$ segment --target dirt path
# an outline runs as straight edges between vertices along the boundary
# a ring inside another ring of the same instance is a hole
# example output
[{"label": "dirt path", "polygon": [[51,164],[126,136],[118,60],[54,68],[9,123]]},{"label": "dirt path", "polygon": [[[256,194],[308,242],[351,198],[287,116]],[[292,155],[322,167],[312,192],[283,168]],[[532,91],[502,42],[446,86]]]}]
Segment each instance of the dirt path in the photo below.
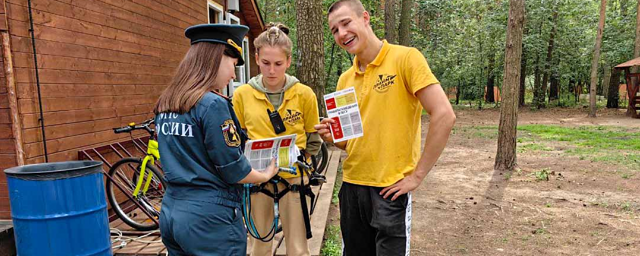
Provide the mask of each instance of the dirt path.
[{"label": "dirt path", "polygon": [[[493,166],[497,143],[495,139],[471,137],[458,133],[453,135],[437,166],[413,195],[412,255],[640,255],[640,175],[621,176],[622,172],[635,172],[628,167],[584,160],[558,152],[546,152],[542,154],[523,153],[518,155],[519,171],[511,174],[495,172]],[[563,126],[596,125],[621,126],[640,133],[640,120],[628,118],[620,111],[600,111],[597,119],[586,118],[586,110],[551,109],[539,111],[523,111],[519,116],[520,124],[554,124]],[[498,125],[499,109],[457,111],[457,128],[476,126]],[[550,170],[549,181],[537,181],[534,173],[543,169]],[[427,129],[428,121],[425,117],[423,129]]]}]

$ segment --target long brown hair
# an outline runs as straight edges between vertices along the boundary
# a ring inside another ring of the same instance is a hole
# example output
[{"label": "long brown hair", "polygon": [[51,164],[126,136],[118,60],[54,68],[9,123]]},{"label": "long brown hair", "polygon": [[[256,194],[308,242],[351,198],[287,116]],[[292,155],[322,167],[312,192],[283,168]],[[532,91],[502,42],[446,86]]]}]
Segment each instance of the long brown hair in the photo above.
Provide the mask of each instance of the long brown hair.
[{"label": "long brown hair", "polygon": [[223,44],[205,42],[201,42],[192,45],[179,65],[171,82],[160,96],[154,109],[155,114],[166,112],[170,112],[182,114],[187,112],[203,97],[206,92],[210,91],[215,82],[220,64],[223,54],[232,57],[236,57],[232,49]]}]

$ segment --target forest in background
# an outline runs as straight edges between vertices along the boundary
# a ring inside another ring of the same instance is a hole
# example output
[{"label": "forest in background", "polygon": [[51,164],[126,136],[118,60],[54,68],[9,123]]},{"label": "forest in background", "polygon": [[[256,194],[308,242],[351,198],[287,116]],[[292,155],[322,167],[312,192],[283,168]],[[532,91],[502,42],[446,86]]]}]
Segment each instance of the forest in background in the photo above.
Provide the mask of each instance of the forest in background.
[{"label": "forest in background", "polygon": [[[494,95],[484,91],[491,91],[493,87],[502,88],[504,65],[504,51],[509,2],[504,0],[385,0],[381,1],[363,0],[363,4],[372,17],[371,24],[376,34],[381,38],[389,38],[390,42],[398,43],[397,34],[386,35],[391,31],[408,31],[409,43],[404,43],[422,51],[436,76],[450,95],[454,104],[467,103],[482,108],[483,104],[495,102]],[[575,106],[578,94],[588,94],[591,64],[599,16],[599,1],[567,0],[528,0],[525,7],[526,12],[523,42],[522,71],[524,75],[521,84],[524,89],[523,103],[538,108],[549,106]],[[609,106],[624,108],[627,103],[615,90],[609,90],[610,85],[625,83],[623,77],[611,67],[633,58],[637,2],[632,0],[611,0],[607,2],[605,25],[599,62],[597,94],[609,99]],[[336,46],[327,26],[326,10],[334,0],[322,0],[322,21],[324,32],[324,71],[326,92],[333,92],[340,74],[351,66],[352,56]],[[297,41],[296,4],[305,0],[257,0],[265,22],[281,22],[291,28],[290,36],[294,44],[294,62],[288,73],[295,75],[300,66],[300,51],[296,51]],[[410,18],[409,26],[400,25],[403,12]],[[403,4],[411,7],[402,9]]]}]

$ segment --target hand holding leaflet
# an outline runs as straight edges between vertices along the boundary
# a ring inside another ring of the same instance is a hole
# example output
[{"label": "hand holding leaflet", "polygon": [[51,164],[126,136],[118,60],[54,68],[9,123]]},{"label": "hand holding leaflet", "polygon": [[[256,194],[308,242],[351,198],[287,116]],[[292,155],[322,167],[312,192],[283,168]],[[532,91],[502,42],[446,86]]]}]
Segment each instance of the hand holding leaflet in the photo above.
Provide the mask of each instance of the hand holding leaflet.
[{"label": "hand holding leaflet", "polygon": [[330,127],[334,142],[339,142],[363,136],[363,129],[361,121],[361,117],[357,100],[355,90],[353,87],[325,95],[324,97],[328,118],[332,119],[335,121]]},{"label": "hand holding leaflet", "polygon": [[244,154],[250,162],[252,168],[261,171],[265,169],[274,157],[276,160],[276,166],[282,169],[289,169],[289,171],[301,153],[295,144],[296,138],[296,134],[258,140],[249,140],[247,142]]}]

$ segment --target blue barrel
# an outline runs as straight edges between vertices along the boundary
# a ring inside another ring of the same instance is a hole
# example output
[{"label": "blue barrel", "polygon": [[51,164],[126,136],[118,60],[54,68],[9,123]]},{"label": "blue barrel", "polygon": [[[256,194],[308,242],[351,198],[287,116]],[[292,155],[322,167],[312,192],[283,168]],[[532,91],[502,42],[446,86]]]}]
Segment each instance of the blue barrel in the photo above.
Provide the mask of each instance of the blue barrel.
[{"label": "blue barrel", "polygon": [[39,256],[48,255],[73,256],[80,255],[112,255],[108,217],[102,169],[102,162],[94,161],[70,161],[64,162],[37,164],[15,167],[5,170],[8,186],[17,252],[21,256],[35,255]]}]

